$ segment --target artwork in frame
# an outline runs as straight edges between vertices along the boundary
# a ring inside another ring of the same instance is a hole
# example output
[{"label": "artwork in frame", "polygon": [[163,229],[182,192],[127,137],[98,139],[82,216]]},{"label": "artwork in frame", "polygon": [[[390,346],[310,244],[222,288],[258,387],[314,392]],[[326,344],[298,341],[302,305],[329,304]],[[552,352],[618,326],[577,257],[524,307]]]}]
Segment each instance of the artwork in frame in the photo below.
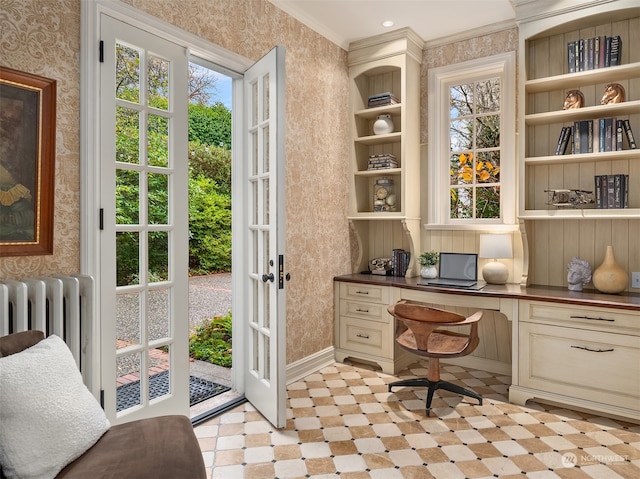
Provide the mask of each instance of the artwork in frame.
[{"label": "artwork in frame", "polygon": [[32,74],[0,66],[0,256],[41,255],[53,254],[54,173],[55,167],[56,81]]}]

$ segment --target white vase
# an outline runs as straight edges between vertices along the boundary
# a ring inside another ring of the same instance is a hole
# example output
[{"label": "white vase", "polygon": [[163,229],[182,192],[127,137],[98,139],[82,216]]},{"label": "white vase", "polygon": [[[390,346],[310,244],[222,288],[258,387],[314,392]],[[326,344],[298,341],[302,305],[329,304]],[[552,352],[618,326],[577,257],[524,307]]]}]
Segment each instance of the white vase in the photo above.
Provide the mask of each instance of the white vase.
[{"label": "white vase", "polygon": [[394,125],[390,115],[388,114],[382,114],[384,115],[379,115],[373,125],[373,131],[376,135],[393,133],[394,129]]},{"label": "white vase", "polygon": [[437,277],[437,273],[438,273],[437,269],[435,265],[430,265],[432,266],[422,266],[421,269],[421,277],[425,279],[433,279]]}]

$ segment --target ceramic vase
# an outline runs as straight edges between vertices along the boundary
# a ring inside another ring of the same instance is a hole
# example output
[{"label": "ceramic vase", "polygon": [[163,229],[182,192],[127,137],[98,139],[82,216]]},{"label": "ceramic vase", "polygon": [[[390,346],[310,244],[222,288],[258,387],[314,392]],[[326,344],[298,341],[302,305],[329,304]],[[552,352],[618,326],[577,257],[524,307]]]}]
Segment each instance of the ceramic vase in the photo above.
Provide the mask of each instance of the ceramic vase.
[{"label": "ceramic vase", "polygon": [[601,265],[597,267],[593,274],[592,279],[595,288],[600,292],[614,294],[624,291],[628,283],[628,276],[625,270],[617,264],[613,251],[613,248],[610,244],[606,249],[605,257]]},{"label": "ceramic vase", "polygon": [[422,266],[421,269],[421,277],[425,279],[433,279],[437,277],[437,269],[435,265],[431,265],[433,266]]},{"label": "ceramic vase", "polygon": [[394,129],[394,125],[390,115],[388,114],[382,114],[384,115],[379,115],[373,125],[373,131],[376,135],[393,133]]}]

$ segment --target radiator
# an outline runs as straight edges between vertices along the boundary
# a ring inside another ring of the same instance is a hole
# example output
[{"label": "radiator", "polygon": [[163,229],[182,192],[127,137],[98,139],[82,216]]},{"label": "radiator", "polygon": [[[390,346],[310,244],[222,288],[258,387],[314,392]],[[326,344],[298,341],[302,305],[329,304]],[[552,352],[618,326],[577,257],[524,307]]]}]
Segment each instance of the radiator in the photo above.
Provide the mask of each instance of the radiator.
[{"label": "radiator", "polygon": [[6,280],[0,282],[0,336],[33,329],[40,330],[47,336],[54,334],[62,338],[69,347],[87,385],[90,389],[91,373],[95,360],[92,353],[94,338],[94,320],[93,316],[94,298],[94,279],[90,276],[84,275],[52,276],[51,277],[29,278],[20,281]]}]

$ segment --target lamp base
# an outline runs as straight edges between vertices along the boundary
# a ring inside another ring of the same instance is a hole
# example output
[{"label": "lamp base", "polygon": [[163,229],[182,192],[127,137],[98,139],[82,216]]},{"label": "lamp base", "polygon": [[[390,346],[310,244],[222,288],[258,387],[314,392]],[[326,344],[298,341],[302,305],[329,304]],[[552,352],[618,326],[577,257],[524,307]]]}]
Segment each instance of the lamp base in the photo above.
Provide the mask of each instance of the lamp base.
[{"label": "lamp base", "polygon": [[508,277],[508,270],[505,264],[496,261],[491,261],[485,265],[482,272],[483,278],[487,283],[492,284],[506,284]]}]

